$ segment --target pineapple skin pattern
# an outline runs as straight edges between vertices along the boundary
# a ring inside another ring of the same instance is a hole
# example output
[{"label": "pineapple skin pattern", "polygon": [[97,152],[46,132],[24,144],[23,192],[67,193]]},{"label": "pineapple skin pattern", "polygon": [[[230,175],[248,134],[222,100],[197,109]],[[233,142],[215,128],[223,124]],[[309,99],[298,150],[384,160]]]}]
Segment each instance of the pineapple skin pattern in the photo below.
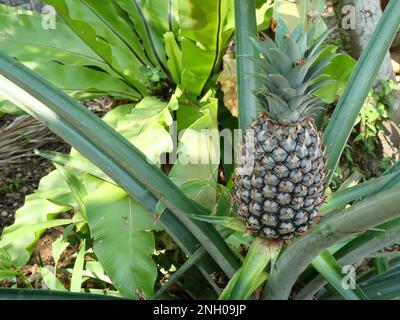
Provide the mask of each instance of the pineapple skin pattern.
[{"label": "pineapple skin pattern", "polygon": [[313,96],[314,92],[329,82],[321,72],[330,62],[330,58],[318,59],[325,49],[320,47],[327,34],[323,35],[310,45],[312,34],[304,32],[302,28],[296,28],[291,35],[283,24],[274,41],[268,38],[263,42],[251,39],[264,57],[257,59],[263,74],[255,75],[263,85],[262,89],[255,94],[261,107],[264,111],[250,123],[243,135],[236,157],[236,176],[232,195],[234,208],[238,215],[244,219],[248,230],[262,237],[270,239],[289,240],[306,232],[318,219],[318,211],[325,201],[326,177],[324,146],[311,114],[322,105],[321,99]]},{"label": "pineapple skin pattern", "polygon": [[[253,121],[249,128],[255,134],[254,138],[250,135],[244,136],[238,160],[239,168],[243,169],[253,162],[253,170],[247,175],[238,176],[235,180],[234,195],[238,214],[245,219],[247,228],[266,238],[288,240],[299,234],[303,234],[317,219],[318,211],[325,200],[324,196],[325,186],[323,182],[326,174],[322,140],[311,119],[307,118],[300,122],[289,126],[280,124],[268,118],[268,114],[263,114]],[[248,157],[254,141],[254,156],[252,162]]]}]

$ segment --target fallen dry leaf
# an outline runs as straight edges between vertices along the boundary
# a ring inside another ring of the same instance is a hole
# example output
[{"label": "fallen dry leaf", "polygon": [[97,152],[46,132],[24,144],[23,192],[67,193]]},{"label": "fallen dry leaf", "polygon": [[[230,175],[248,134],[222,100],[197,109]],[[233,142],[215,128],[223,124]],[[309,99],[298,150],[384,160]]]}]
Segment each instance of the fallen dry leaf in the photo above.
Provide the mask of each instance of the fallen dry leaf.
[{"label": "fallen dry leaf", "polygon": [[220,75],[218,79],[221,89],[224,93],[224,104],[228,109],[234,117],[238,117],[238,101],[236,87],[236,61],[234,57],[234,53],[233,50],[227,50],[226,54],[223,57],[223,70]]}]

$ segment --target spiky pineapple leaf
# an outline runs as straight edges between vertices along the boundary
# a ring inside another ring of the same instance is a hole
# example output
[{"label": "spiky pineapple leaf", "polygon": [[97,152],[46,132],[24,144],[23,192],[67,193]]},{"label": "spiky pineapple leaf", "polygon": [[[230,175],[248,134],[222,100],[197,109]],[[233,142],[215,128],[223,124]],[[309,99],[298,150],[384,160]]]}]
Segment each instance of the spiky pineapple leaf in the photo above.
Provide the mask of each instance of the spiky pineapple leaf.
[{"label": "spiky pineapple leaf", "polygon": [[373,84],[378,73],[384,57],[387,53],[400,25],[400,15],[396,14],[400,11],[400,2],[390,2],[378,24],[367,46],[364,50],[349,81],[324,133],[324,141],[327,147],[326,151],[327,159],[327,167],[330,171],[330,179],[338,163],[340,157],[352,130],[354,124],[362,106]]},{"label": "spiky pineapple leaf", "polygon": [[325,251],[313,260],[312,264],[336,290],[340,294],[347,300],[368,300],[368,298],[364,292],[360,288],[356,283],[356,279],[349,279],[349,282],[353,280],[353,283],[344,283],[344,276],[342,267],[329,252],[330,251]]},{"label": "spiky pineapple leaf", "polygon": [[316,37],[322,34],[326,29],[326,25],[324,21],[321,16],[323,12],[325,4],[323,0],[306,0],[298,1],[276,0],[274,3],[273,17],[276,21],[280,20],[284,20],[288,26],[288,30],[292,31],[300,24],[306,27],[307,30],[312,27],[316,28],[314,32]]},{"label": "spiky pineapple leaf", "polygon": [[268,277],[264,270],[269,262],[271,262],[273,266],[281,248],[281,244],[278,242],[270,241],[257,237],[252,243],[241,268],[236,272],[235,276],[231,279],[221,295],[219,299],[224,300],[230,299],[233,300],[248,299],[255,289],[263,283]]}]

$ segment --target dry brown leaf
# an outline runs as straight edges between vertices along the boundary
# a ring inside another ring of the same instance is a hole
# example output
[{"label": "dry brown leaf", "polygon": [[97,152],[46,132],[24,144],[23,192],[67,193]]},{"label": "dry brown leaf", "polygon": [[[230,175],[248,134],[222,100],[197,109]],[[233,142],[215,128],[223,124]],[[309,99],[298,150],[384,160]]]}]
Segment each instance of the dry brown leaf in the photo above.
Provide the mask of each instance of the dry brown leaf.
[{"label": "dry brown leaf", "polygon": [[234,54],[232,50],[228,50],[223,57],[223,70],[220,75],[218,79],[221,89],[224,93],[224,104],[228,109],[234,117],[238,117],[238,101],[236,87],[236,61],[234,57]]}]

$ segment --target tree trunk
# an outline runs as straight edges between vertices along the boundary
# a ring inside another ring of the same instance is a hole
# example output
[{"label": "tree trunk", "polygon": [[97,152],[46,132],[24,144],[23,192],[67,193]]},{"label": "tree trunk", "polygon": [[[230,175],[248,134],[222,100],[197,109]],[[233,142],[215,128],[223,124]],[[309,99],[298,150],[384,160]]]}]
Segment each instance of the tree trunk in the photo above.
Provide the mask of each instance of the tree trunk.
[{"label": "tree trunk", "polygon": [[[358,59],[366,46],[373,33],[382,14],[381,4],[379,0],[334,0],[333,5],[339,29],[345,49],[353,58]],[[394,79],[394,75],[389,51],[383,62],[382,66],[378,75],[377,80],[385,80]]]},{"label": "tree trunk", "polygon": [[[333,0],[333,6],[338,26],[343,44],[346,50],[353,58],[358,59],[365,48],[375,29],[382,15],[381,0]],[[395,76],[391,59],[390,52],[388,52],[382,64],[376,80],[395,80]],[[392,92],[388,98],[389,103],[394,115],[395,122],[400,122],[400,92],[396,90]]]}]

